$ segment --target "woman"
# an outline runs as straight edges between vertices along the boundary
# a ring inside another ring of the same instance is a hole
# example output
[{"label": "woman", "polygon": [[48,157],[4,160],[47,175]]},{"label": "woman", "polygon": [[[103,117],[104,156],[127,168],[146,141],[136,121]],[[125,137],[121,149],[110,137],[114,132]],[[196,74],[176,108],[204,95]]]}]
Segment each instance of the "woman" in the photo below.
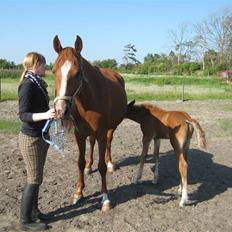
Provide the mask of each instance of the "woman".
[{"label": "woman", "polygon": [[41,78],[45,76],[45,68],[46,60],[40,53],[32,52],[27,54],[23,61],[24,71],[22,74],[18,90],[19,104],[19,117],[22,122],[22,126],[19,135],[19,147],[25,163],[27,172],[27,182],[24,188],[22,196],[20,215],[20,225],[23,230],[34,230],[34,231],[46,229],[47,225],[40,220],[47,220],[46,216],[40,212],[38,208],[38,199],[39,187],[42,183],[43,179],[43,171],[47,153],[49,145],[42,139],[42,129],[47,119],[54,118],[55,116],[55,109],[49,109],[49,99],[47,89],[46,91],[47,86],[46,82]]}]

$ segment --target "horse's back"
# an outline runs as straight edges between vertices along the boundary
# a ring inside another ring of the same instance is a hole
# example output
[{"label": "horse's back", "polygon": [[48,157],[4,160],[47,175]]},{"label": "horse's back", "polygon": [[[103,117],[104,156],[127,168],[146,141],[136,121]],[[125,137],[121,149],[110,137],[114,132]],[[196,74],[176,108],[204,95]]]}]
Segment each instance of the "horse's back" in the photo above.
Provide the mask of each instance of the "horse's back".
[{"label": "horse's back", "polygon": [[113,82],[111,83],[114,84],[120,84],[123,89],[125,89],[125,83],[123,77],[117,72],[111,69],[107,68],[100,68],[100,71],[104,77]]},{"label": "horse's back", "polygon": [[167,111],[151,104],[146,104],[146,108],[149,109],[150,113],[157,118],[166,126],[171,128],[175,128],[177,126],[181,124],[186,123],[186,120],[191,120],[191,116],[187,113],[183,111]]},{"label": "horse's back", "polygon": [[109,102],[110,123],[112,127],[114,127],[121,122],[124,117],[126,112],[127,102],[127,97],[125,89],[125,85],[123,77],[118,73],[110,69],[105,68],[101,68],[100,71],[106,80],[106,86],[108,90],[107,92],[108,96],[104,96],[108,98]]},{"label": "horse's back", "polygon": [[181,111],[167,111],[167,116],[168,114],[167,120],[170,127],[174,126],[174,127],[178,125],[186,122],[186,120],[191,120],[191,119],[190,115],[185,112]]}]

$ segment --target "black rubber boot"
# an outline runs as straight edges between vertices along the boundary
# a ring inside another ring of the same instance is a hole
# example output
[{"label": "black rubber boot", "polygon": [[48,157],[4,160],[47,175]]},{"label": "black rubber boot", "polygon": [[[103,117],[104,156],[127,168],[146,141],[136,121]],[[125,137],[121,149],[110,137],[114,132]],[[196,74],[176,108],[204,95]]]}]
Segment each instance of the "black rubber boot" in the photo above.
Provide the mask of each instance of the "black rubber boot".
[{"label": "black rubber boot", "polygon": [[39,210],[38,205],[39,188],[39,184],[38,186],[35,193],[35,200],[34,205],[32,211],[32,217],[33,221],[46,221],[51,219],[52,217],[46,214],[44,214]]},{"label": "black rubber boot", "polygon": [[22,196],[21,206],[20,217],[20,223],[21,229],[26,231],[29,230],[34,231],[38,231],[47,229],[47,225],[45,223],[39,222],[34,222],[32,219],[32,210],[35,203],[36,191],[38,187],[38,184],[27,184],[24,189]]}]

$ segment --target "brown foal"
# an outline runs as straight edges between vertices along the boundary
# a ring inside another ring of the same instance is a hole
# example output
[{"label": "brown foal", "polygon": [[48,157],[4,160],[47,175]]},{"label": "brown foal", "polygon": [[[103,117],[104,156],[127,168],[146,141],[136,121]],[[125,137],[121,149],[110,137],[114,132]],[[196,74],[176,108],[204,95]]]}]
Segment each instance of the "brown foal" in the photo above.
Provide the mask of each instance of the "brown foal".
[{"label": "brown foal", "polygon": [[194,131],[195,130],[197,134],[198,142],[199,147],[206,148],[206,143],[205,134],[199,123],[195,120],[190,117],[186,112],[176,111],[166,111],[155,106],[151,104],[134,105],[135,101],[133,101],[128,104],[126,117],[140,124],[143,135],[143,140],[142,138],[143,146],[140,161],[140,166],[137,175],[134,179],[134,183],[136,183],[141,179],[145,160],[152,138],[154,141],[154,154],[156,162],[153,182],[155,185],[158,181],[159,174],[158,167],[159,161],[159,157],[160,139],[169,139],[172,146],[173,147],[177,157],[179,165],[179,171],[181,180],[178,192],[182,196],[180,201],[179,206],[183,207],[184,205],[188,203],[187,178],[187,154],[189,147],[191,138]]}]

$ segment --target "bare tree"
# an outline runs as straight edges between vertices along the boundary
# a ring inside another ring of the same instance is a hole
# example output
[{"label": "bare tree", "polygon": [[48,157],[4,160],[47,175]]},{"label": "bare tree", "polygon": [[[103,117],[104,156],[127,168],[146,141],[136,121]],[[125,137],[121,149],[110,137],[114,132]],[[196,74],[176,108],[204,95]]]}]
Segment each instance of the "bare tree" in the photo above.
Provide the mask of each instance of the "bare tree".
[{"label": "bare tree", "polygon": [[207,19],[195,25],[195,29],[196,35],[195,40],[198,46],[199,50],[199,51],[202,55],[202,56],[203,68],[204,66],[204,55],[207,51],[212,50],[216,51],[219,55],[219,63],[222,63],[226,61],[226,57],[231,54],[229,50],[231,51],[232,41],[232,13],[231,9],[227,8],[223,9],[225,10],[220,11],[215,14],[212,15]]},{"label": "bare tree", "polygon": [[183,23],[175,30],[170,30],[168,34],[169,34],[169,39],[171,40],[172,46],[175,49],[177,57],[177,63],[179,64],[181,60],[189,49],[190,42],[189,37],[189,25],[185,23]]}]

